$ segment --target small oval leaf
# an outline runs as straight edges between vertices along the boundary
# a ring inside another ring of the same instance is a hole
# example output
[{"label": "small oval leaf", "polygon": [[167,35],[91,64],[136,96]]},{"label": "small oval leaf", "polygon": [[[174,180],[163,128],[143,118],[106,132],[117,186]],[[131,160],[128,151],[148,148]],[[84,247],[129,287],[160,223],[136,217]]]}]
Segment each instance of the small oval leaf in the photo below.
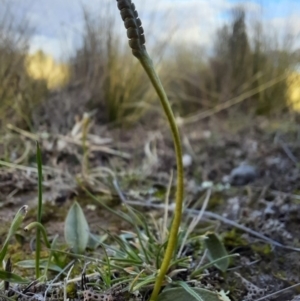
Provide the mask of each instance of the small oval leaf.
[{"label": "small oval leaf", "polygon": [[[36,267],[36,263],[35,260],[24,260],[19,262],[18,263],[17,261],[16,266],[23,268],[27,268],[29,269],[34,268]],[[62,273],[63,271],[60,267],[52,263],[51,262],[47,269],[54,271]],[[40,269],[42,269],[46,268],[48,264],[48,260],[46,259],[44,260],[40,260]]]},{"label": "small oval leaf", "polygon": [[184,288],[180,287],[181,288],[177,288],[165,289],[158,297],[158,301],[200,301],[198,300],[207,301],[220,301],[217,294],[208,290],[200,288],[191,288],[191,291],[193,291],[193,295]]},{"label": "small oval leaf", "polygon": [[89,238],[89,227],[87,221],[80,205],[75,201],[69,210],[67,215],[65,223],[64,232],[65,240],[74,253],[78,254],[82,254],[85,250],[87,246]]},{"label": "small oval leaf", "polygon": [[223,272],[224,272],[228,269],[229,263],[229,257],[227,252],[223,244],[215,233],[209,232],[205,234],[204,243],[204,244],[207,249],[207,253],[208,259],[212,262],[214,262],[214,266]]}]

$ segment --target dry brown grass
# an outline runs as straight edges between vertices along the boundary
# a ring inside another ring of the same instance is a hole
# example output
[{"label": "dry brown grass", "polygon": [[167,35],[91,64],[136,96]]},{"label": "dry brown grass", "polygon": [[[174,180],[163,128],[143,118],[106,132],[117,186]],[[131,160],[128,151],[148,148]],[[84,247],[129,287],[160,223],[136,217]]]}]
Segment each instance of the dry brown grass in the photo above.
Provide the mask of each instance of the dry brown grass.
[{"label": "dry brown grass", "polygon": [[[89,103],[89,108],[98,110],[101,116],[105,115],[105,121],[120,124],[132,124],[141,118],[148,109],[154,99],[154,94],[140,65],[132,55],[128,49],[127,41],[123,39],[117,34],[118,30],[115,21],[116,20],[114,3],[108,5],[103,9],[106,9],[105,18],[100,18],[96,20],[92,20],[91,15],[85,10],[83,10],[85,24],[82,39],[82,47],[77,51],[76,55],[71,61],[72,81],[79,83],[87,90],[91,92],[91,100]],[[164,47],[160,45],[157,47]]]},{"label": "dry brown grass", "polygon": [[[144,75],[140,66],[128,49],[127,41],[118,35],[120,25],[116,23],[116,12],[115,3],[110,3],[103,7],[99,18],[93,18],[91,13],[83,8],[84,28],[82,35],[82,44],[75,56],[70,59],[69,64],[71,75],[70,85],[52,98],[47,98],[47,82],[34,80],[27,75],[24,64],[27,53],[30,34],[29,26],[22,21],[17,25],[15,20],[6,12],[0,15],[0,114],[1,124],[5,125],[7,121],[23,128],[32,129],[32,116],[41,116],[35,121],[34,128],[43,123],[57,124],[57,132],[63,131],[72,125],[76,116],[96,109],[98,121],[120,125],[134,124],[145,116],[146,111],[150,116],[158,116],[155,95]],[[256,34],[250,38],[244,20],[245,16],[242,10],[236,9],[233,14],[232,23],[220,29],[212,39],[215,51],[208,57],[200,47],[179,42],[170,44],[170,39],[158,42],[148,52],[156,54],[155,62],[176,114],[195,121],[200,112],[211,112],[207,116],[229,108],[235,115],[241,111],[256,114],[271,114],[275,112],[281,112],[287,108],[286,96],[288,85],[286,80],[277,81],[295,61],[290,43],[285,43],[285,47],[279,47],[276,38],[270,36],[268,29],[258,23],[254,25]],[[150,26],[144,26],[147,33],[147,38],[153,39]],[[172,51],[166,51],[172,45]],[[275,82],[270,87],[269,82]],[[158,16],[152,16],[154,20]]]},{"label": "dry brown grass", "polygon": [[169,69],[165,69],[165,72],[170,74],[171,79],[168,89],[175,107],[182,117],[197,115],[202,111],[218,112],[220,107],[228,108],[235,104],[239,103],[238,107],[231,108],[231,110],[236,111],[268,115],[286,110],[288,106],[287,96],[288,84],[285,74],[291,70],[297,58],[292,48],[292,39],[280,45],[278,41],[279,37],[270,35],[268,28],[263,28],[260,22],[253,24],[255,35],[250,37],[249,32],[245,24],[246,14],[240,7],[233,11],[232,23],[224,26],[218,30],[214,39],[214,52],[207,58],[200,49],[194,46],[185,45],[177,48],[174,58],[170,58],[168,62]]},{"label": "dry brown grass", "polygon": [[24,64],[28,49],[28,45],[30,36],[30,29],[28,24],[23,20],[15,20],[10,12],[9,2],[2,1],[3,9],[0,14],[0,121],[0,125],[5,125],[8,121],[19,125],[26,128],[31,128],[31,114],[37,104],[43,100],[47,90],[44,83],[40,81],[36,81],[31,79],[26,72]]}]

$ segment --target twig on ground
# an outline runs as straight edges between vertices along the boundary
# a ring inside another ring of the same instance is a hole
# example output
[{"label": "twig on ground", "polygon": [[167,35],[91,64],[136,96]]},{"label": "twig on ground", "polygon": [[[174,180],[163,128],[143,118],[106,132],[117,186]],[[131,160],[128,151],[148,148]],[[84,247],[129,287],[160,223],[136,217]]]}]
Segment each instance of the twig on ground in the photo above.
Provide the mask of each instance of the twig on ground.
[{"label": "twig on ground", "polygon": [[286,143],[280,139],[278,139],[278,142],[286,154],[289,159],[296,165],[297,168],[298,165],[298,161],[297,159],[293,154]]},{"label": "twig on ground", "polygon": [[292,285],[286,288],[282,289],[278,291],[265,296],[255,300],[256,301],[261,301],[269,298],[279,294],[286,291],[296,287],[299,286],[300,286],[300,283],[299,283]]},{"label": "twig on ground", "polygon": [[[286,246],[272,239],[271,239],[264,235],[238,223],[221,216],[215,213],[208,211],[203,212],[203,216],[207,218],[216,220],[228,225],[232,226],[245,232],[273,245],[284,249],[293,251],[300,252],[300,248],[290,247],[291,246]],[[164,205],[150,203],[148,202],[130,201],[124,201],[129,205],[150,207],[160,209],[164,209]],[[199,210],[186,208],[184,210],[185,213],[195,216],[199,215]],[[168,210],[173,211],[175,207],[169,206]]]}]

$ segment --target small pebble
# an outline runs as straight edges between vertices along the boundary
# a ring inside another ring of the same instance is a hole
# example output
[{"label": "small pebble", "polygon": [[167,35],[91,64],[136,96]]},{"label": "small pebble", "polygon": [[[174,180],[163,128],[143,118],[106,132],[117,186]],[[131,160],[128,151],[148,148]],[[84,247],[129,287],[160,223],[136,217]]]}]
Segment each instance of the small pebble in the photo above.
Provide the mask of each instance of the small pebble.
[{"label": "small pebble", "polygon": [[188,154],[184,154],[182,158],[183,164],[184,167],[188,167],[192,165],[192,161],[193,161],[191,156]]},{"label": "small pebble", "polygon": [[256,170],[253,166],[247,165],[240,165],[232,170],[229,176],[229,183],[233,186],[241,186],[246,185],[252,182],[257,178],[257,174]]}]

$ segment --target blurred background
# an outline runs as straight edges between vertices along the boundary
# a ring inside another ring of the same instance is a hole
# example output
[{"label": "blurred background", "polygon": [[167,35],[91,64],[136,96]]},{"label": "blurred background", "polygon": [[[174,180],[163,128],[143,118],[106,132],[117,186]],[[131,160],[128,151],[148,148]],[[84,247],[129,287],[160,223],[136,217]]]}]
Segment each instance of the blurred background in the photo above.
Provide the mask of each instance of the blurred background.
[{"label": "blurred background", "polygon": [[[26,130],[44,130],[65,133],[74,124],[77,115],[96,110],[95,117],[99,122],[117,125],[131,125],[137,122],[151,120],[160,114],[157,105],[157,99],[138,62],[132,55],[127,43],[125,31],[116,6],[116,1],[110,0],[76,1],[41,1],[1,0],[0,27],[0,119],[2,131],[8,122]],[[147,42],[147,48],[161,77],[179,122],[192,123],[204,118],[204,111],[213,110],[234,116],[242,114],[271,116],[286,113],[296,114],[300,109],[300,19],[300,2],[293,0],[278,1],[256,0],[243,2],[232,0],[195,1],[189,0],[159,0],[154,7],[152,1],[135,0],[135,4],[142,20]]]}]

